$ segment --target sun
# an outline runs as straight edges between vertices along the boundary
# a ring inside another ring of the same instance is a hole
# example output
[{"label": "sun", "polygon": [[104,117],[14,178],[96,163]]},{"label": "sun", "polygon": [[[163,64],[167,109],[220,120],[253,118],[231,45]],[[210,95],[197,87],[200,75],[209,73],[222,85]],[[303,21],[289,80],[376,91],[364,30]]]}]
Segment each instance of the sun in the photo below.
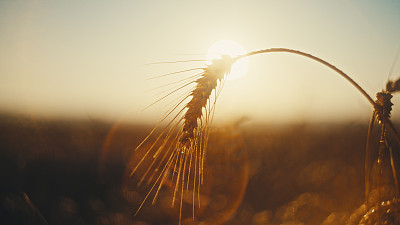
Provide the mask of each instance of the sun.
[{"label": "sun", "polygon": [[[212,61],[210,60],[221,58],[222,55],[228,55],[232,57],[235,57],[239,55],[246,54],[246,52],[244,48],[238,43],[232,40],[221,40],[219,41],[214,43],[208,50],[206,57],[206,59]],[[232,66],[230,75],[228,77],[229,80],[232,80],[237,79],[246,74],[248,67],[248,61],[247,57],[246,57],[239,60],[235,63]]]}]

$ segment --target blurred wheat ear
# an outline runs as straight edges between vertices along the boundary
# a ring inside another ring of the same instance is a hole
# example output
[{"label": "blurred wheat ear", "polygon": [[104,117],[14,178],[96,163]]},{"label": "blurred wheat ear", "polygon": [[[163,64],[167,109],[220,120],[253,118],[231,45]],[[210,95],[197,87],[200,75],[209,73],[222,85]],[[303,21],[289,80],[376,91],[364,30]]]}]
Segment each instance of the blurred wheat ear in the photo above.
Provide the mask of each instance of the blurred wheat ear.
[{"label": "blurred wheat ear", "polygon": [[[392,146],[388,140],[385,119],[389,120],[391,116],[391,112],[393,104],[391,101],[394,93],[400,91],[400,79],[393,81],[389,80],[386,85],[386,90],[382,90],[376,94],[376,104],[369,124],[366,147],[365,170],[365,195],[367,208],[373,208],[369,211],[373,210],[380,212],[384,214],[394,210],[394,207],[398,207],[399,195],[399,185],[397,171]],[[380,132],[379,139],[378,157],[376,161],[378,172],[377,182],[378,182],[377,189],[378,195],[377,199],[372,203],[370,199],[371,185],[371,170],[370,166],[371,162],[371,151],[372,133],[375,122],[379,125]],[[382,191],[383,161],[383,156],[385,152],[389,154],[390,164],[394,185],[394,192],[392,198],[388,200],[388,203],[383,203],[385,202]],[[379,215],[373,220],[379,223],[384,222],[382,216]],[[382,209],[386,207],[390,209],[383,212]],[[366,214],[367,215],[371,214],[371,211]]]}]

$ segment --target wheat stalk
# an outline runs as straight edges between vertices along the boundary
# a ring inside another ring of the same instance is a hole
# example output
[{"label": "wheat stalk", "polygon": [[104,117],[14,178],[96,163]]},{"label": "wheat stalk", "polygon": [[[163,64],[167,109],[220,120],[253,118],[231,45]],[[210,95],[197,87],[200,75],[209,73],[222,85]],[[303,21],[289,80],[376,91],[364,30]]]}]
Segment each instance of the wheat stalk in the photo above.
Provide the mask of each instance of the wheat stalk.
[{"label": "wheat stalk", "polygon": [[[379,104],[374,101],[366,92],[363,88],[359,85],[348,75],[341,70],[336,67],[328,62],[322,59],[307,53],[301,51],[283,48],[272,48],[252,52],[236,57],[235,60],[237,60],[241,58],[259,54],[266,53],[283,52],[295,54],[303,56],[318,62],[328,67],[333,70],[344,78],[356,88],[368,101],[372,105],[374,109],[378,109],[380,107]],[[394,137],[400,145],[400,137],[397,131],[394,126],[390,120],[390,118],[382,114],[383,112],[379,110],[376,110],[377,115],[386,126],[388,126],[391,131],[394,135]],[[393,90],[396,91],[400,90],[400,80],[395,82],[388,82],[389,90]]]},{"label": "wheat stalk", "polygon": [[[140,185],[146,178],[151,187],[138,209],[135,215],[137,214],[151,193],[156,189],[152,204],[154,204],[161,188],[168,180],[172,181],[174,188],[172,202],[173,207],[179,195],[180,204],[179,207],[179,224],[181,223],[183,195],[185,191],[192,191],[192,216],[194,220],[195,210],[195,197],[197,192],[197,202],[200,207],[200,186],[203,182],[204,168],[204,162],[206,157],[207,143],[209,133],[217,96],[222,87],[221,83],[229,72],[233,63],[242,58],[265,53],[284,52],[303,56],[325,65],[340,75],[353,85],[371,104],[374,109],[379,109],[380,104],[376,102],[349,76],[341,70],[326,61],[305,52],[283,48],[271,48],[258,51],[255,51],[233,58],[224,55],[221,59],[213,60],[211,64],[202,69],[201,73],[194,76],[196,85],[194,89],[180,101],[169,110],[161,120],[162,121],[179,107],[181,106],[182,108],[151,145],[147,150],[142,158],[132,171],[131,176],[135,173],[145,158],[149,157],[153,151],[152,162],[142,177],[139,183]],[[388,117],[383,110],[375,110],[376,115],[385,126],[389,127],[397,141],[400,143],[399,135]],[[158,124],[135,150],[135,151],[141,148],[158,127]],[[397,82],[387,87],[398,90],[400,86]],[[183,108],[181,104],[190,97],[191,99]],[[213,103],[210,98],[213,91],[216,93]]]}]

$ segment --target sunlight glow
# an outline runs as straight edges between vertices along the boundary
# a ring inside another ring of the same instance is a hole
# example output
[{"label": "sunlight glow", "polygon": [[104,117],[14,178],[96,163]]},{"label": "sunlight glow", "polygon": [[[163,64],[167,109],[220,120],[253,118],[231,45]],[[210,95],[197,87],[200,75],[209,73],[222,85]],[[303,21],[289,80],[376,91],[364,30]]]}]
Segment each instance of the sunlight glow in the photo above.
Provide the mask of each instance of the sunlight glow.
[{"label": "sunlight glow", "polygon": [[[213,44],[208,50],[206,57],[207,60],[211,60],[221,58],[222,55],[228,55],[232,57],[235,57],[246,53],[245,49],[238,43],[232,40],[222,40]],[[232,80],[237,79],[246,74],[248,67],[248,58],[242,58],[232,65],[231,73],[228,77],[229,80]]]}]

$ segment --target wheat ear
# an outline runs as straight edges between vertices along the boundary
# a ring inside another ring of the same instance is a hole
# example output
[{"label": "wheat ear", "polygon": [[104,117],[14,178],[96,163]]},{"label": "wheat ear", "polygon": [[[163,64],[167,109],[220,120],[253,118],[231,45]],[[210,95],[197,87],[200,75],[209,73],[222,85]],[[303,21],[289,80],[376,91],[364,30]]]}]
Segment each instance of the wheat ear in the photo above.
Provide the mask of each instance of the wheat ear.
[{"label": "wheat ear", "polygon": [[[389,119],[391,116],[391,112],[393,103],[391,102],[392,94],[396,92],[400,91],[400,79],[395,81],[389,80],[386,84],[386,90],[379,91],[376,95],[377,100],[375,101],[376,105],[370,121],[368,130],[366,150],[365,169],[365,193],[366,203],[367,207],[370,207],[369,199],[370,185],[370,169],[369,165],[370,161],[371,144],[372,132],[375,121],[381,126],[380,145],[378,157],[378,170],[381,171],[382,154],[383,148],[388,149],[390,157],[390,161],[392,172],[393,177],[395,185],[395,197],[397,200],[399,193],[398,194],[399,184],[393,156],[393,152],[392,148],[389,144],[386,135],[386,128],[384,120],[385,118]],[[378,189],[379,193],[380,196],[380,189]],[[380,114],[377,113],[380,112]]]},{"label": "wheat ear", "polygon": [[[152,157],[152,162],[140,180],[139,185],[146,179],[148,184],[152,183],[151,187],[138,209],[135,215],[137,214],[151,193],[155,190],[155,195],[152,202],[154,204],[162,186],[168,180],[172,181],[174,188],[173,190],[172,207],[179,198],[179,224],[181,224],[182,214],[182,208],[184,192],[192,192],[192,214],[194,220],[196,195],[198,204],[200,207],[200,186],[203,182],[205,156],[206,158],[207,143],[216,100],[220,90],[221,84],[229,73],[234,60],[229,56],[225,55],[218,59],[212,61],[210,65],[204,67],[199,75],[194,77],[193,83],[196,84],[190,93],[186,95],[175,105],[166,114],[161,121],[172,113],[186,100],[191,98],[185,106],[180,110],[147,150],[142,158],[132,170],[131,175],[135,173],[146,157]],[[135,151],[142,147],[143,145],[155,131],[157,125],[138,147]],[[212,93],[215,93],[214,102],[211,99]],[[156,147],[157,144],[161,146]]]}]

